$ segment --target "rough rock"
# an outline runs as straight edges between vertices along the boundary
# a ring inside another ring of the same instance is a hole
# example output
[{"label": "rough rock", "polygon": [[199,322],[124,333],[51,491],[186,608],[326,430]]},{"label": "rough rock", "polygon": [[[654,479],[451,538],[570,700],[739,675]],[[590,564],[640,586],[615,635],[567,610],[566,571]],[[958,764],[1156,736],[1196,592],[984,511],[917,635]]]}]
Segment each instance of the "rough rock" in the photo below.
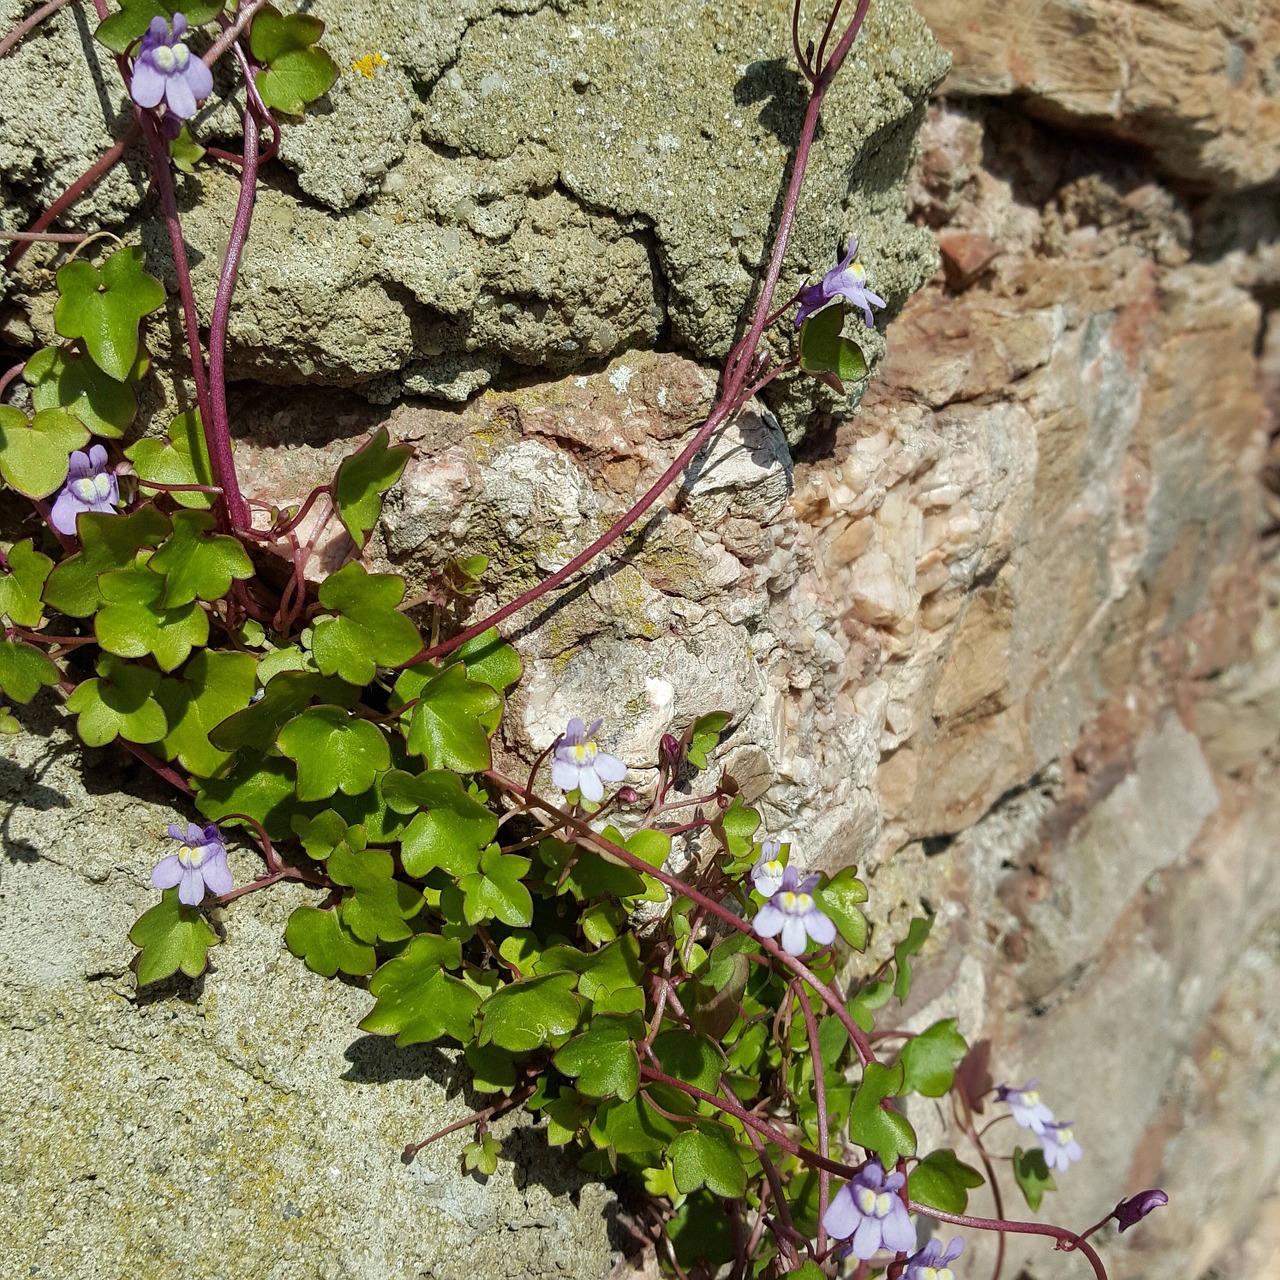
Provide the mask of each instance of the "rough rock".
[{"label": "rough rock", "polygon": [[1150,150],[1159,168],[1170,175],[1228,192],[1274,180],[1280,151],[1280,68],[1274,58],[1280,43],[1280,7],[1272,0],[1236,0],[1225,4],[1204,0],[1049,0],[1017,6],[1002,0],[919,0],[918,6],[941,43],[954,53],[954,67],[945,89],[955,95],[1015,96],[1037,115],[1066,127],[1097,131]]}]

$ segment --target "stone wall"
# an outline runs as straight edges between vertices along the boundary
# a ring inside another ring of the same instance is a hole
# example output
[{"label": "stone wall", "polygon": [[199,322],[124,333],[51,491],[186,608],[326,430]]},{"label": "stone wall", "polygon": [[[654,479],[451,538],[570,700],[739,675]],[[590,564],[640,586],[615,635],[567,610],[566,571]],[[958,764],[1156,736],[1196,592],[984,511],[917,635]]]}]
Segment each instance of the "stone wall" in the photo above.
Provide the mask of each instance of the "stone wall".
[{"label": "stone wall", "polygon": [[[884,356],[855,416],[812,413],[794,396],[745,415],[715,442],[624,550],[562,599],[513,621],[527,668],[501,748],[528,759],[574,714],[601,715],[637,786],[651,778],[659,736],[716,707],[736,714],[721,760],[804,862],[868,871],[878,957],[923,905],[938,916],[911,1011],[920,1022],[958,1013],[967,1036],[990,1036],[1010,1079],[1036,1075],[1087,1148],[1050,1207],[1073,1224],[1095,1221],[1124,1193],[1163,1184],[1174,1206],[1105,1248],[1114,1276],[1262,1274],[1280,1241],[1280,740],[1280,451],[1271,438],[1280,402],[1280,262],[1275,4],[918,3],[956,64],[940,98],[923,100],[947,64],[907,4],[880,0],[829,121],[789,278],[826,266],[851,230],[890,309]],[[374,84],[344,73],[327,112],[292,132],[259,206],[232,325],[239,455],[251,496],[301,497],[366,430],[382,423],[418,448],[369,555],[419,588],[454,553],[493,556],[483,609],[569,559],[663,470],[706,408],[763,242],[796,103],[784,31],[772,6],[396,5],[317,5],[340,63],[381,48],[391,60]],[[126,941],[169,811],[160,795],[105,753],[78,754],[40,706],[4,775],[11,795],[0,896],[6,1072],[0,1184],[23,1266],[103,1278],[146,1250],[154,1274],[315,1276],[604,1275],[623,1258],[617,1206],[518,1130],[487,1187],[461,1176],[447,1140],[405,1168],[398,1149],[467,1110],[446,1054],[396,1051],[353,1030],[368,996],[309,974],[279,944],[288,895],[255,895],[227,910],[213,973],[159,1001],[133,994]],[[76,99],[78,21],[70,10],[11,57],[15,75],[0,84],[5,197],[15,219],[50,198],[117,128],[35,110],[30,85],[51,76]],[[186,191],[201,303],[208,305],[233,186],[213,171]],[[51,253],[38,251],[9,288],[0,333],[17,347],[49,337]],[[162,275],[166,260],[137,183],[115,178],[84,203],[82,216],[141,236]],[[1042,1280],[1083,1273],[1082,1261],[1019,1245],[1007,1273]],[[301,1239],[327,1242],[323,1267],[298,1261]],[[317,551],[321,568],[347,553],[338,539]],[[912,1120],[938,1135],[938,1114],[922,1107]],[[169,400],[156,384],[152,431]],[[702,112],[667,111],[673,94]]]}]

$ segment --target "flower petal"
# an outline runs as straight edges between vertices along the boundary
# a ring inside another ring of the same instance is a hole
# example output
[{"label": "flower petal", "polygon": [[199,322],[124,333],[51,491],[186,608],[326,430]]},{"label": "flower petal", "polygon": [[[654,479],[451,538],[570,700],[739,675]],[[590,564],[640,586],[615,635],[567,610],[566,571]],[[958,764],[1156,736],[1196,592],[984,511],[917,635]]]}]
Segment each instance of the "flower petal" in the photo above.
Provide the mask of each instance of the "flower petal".
[{"label": "flower petal", "polygon": [[211,71],[201,59],[193,55],[184,73],[188,85],[197,101],[202,100],[210,95],[213,89],[213,79]]},{"label": "flower petal", "polygon": [[812,908],[803,918],[803,924],[808,934],[813,940],[821,945],[828,945],[835,941],[836,930],[833,921],[824,913],[816,908]]},{"label": "flower petal", "polygon": [[882,1238],[885,1247],[896,1252],[909,1252],[915,1249],[917,1233],[914,1225],[906,1208],[896,1196],[888,1216],[882,1221]]},{"label": "flower petal", "polygon": [[204,897],[204,888],[203,877],[200,871],[194,868],[184,868],[178,890],[179,901],[190,906],[198,906]]},{"label": "flower petal", "polygon": [[76,497],[68,484],[59,494],[50,511],[49,522],[54,529],[66,536],[77,536],[76,521],[78,514],[86,508]]},{"label": "flower petal", "polygon": [[175,115],[183,119],[188,119],[195,115],[197,108],[196,98],[184,74],[180,73],[169,77],[165,86],[165,97],[169,110]]},{"label": "flower petal", "polygon": [[853,1236],[851,1244],[853,1254],[861,1260],[866,1260],[872,1257],[880,1247],[882,1234],[880,1221],[874,1218],[863,1216]]},{"label": "flower petal", "polygon": [[770,902],[765,904],[755,916],[752,923],[752,929],[759,937],[774,937],[782,930],[788,919],[782,911]]},{"label": "flower petal", "polygon": [[578,767],[562,760],[557,759],[552,761],[552,778],[555,785],[565,792],[569,792],[577,789],[579,782],[579,771]]},{"label": "flower petal", "polygon": [[234,881],[224,853],[213,858],[202,867],[202,871],[205,887],[214,893],[220,895],[228,892],[234,887]]},{"label": "flower petal", "polygon": [[794,916],[787,916],[782,930],[781,941],[782,947],[790,956],[797,957],[803,955],[807,948],[808,938],[802,918]]},{"label": "flower petal", "polygon": [[594,803],[598,802],[603,798],[604,792],[603,784],[594,767],[588,767],[579,770],[579,786],[583,798]]},{"label": "flower petal", "polygon": [[164,857],[156,866],[151,873],[151,884],[158,889],[167,889],[176,886],[182,878],[184,870],[176,854]]},{"label": "flower petal", "polygon": [[619,758],[605,753],[598,753],[594,762],[594,769],[601,778],[609,782],[620,782],[626,777],[627,767]]},{"label": "flower petal", "polygon": [[823,1227],[830,1236],[836,1239],[846,1239],[856,1230],[862,1219],[855,1206],[850,1186],[847,1184],[839,1189],[831,1201],[822,1219]]},{"label": "flower petal", "polygon": [[165,78],[144,54],[135,62],[129,90],[134,103],[145,108],[153,108],[159,105],[165,94]]}]

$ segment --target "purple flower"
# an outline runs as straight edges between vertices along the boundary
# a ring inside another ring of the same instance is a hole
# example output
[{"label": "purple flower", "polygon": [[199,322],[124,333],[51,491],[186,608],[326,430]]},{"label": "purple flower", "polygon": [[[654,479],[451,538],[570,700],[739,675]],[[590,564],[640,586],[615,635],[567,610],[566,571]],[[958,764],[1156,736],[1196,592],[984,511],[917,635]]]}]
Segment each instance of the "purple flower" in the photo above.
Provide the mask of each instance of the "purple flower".
[{"label": "purple flower", "polygon": [[866,287],[866,270],[857,260],[858,241],[856,237],[850,240],[846,257],[817,284],[804,286],[800,291],[800,303],[795,322],[797,328],[810,316],[841,297],[862,310],[868,327],[874,328],[874,318],[871,307],[884,308],[887,304],[883,299]]},{"label": "purple flower", "polygon": [[1149,1189],[1119,1203],[1111,1216],[1115,1217],[1119,1225],[1120,1234],[1135,1225],[1155,1208],[1168,1204],[1168,1195],[1161,1189]]},{"label": "purple flower", "polygon": [[1013,1117],[1018,1125],[1038,1135],[1043,1134],[1045,1127],[1055,1121],[1051,1110],[1044,1104],[1035,1087],[1038,1082],[1034,1079],[1017,1088],[1003,1085],[996,1088],[996,1099],[1009,1105]]},{"label": "purple flower", "polygon": [[154,108],[164,101],[170,114],[185,120],[195,115],[198,101],[208,96],[213,90],[213,75],[201,59],[193,56],[183,41],[188,25],[186,17],[179,11],[173,15],[172,33],[163,17],[154,16],[135,56],[130,89],[131,98],[141,107]]},{"label": "purple flower", "polygon": [[569,722],[565,732],[556,739],[553,749],[552,774],[554,783],[567,793],[578,789],[584,799],[593,802],[601,801],[604,793],[603,782],[620,783],[626,775],[626,767],[622,761],[611,755],[601,752],[592,740],[602,724],[599,718],[587,727],[581,719],[573,718]]},{"label": "purple flower", "polygon": [[1082,1157],[1082,1149],[1074,1137],[1072,1122],[1057,1122],[1046,1125],[1041,1137],[1045,1161],[1049,1168],[1065,1172],[1072,1161],[1079,1161]]},{"label": "purple flower", "polygon": [[916,1242],[916,1232],[906,1207],[898,1193],[905,1182],[905,1176],[897,1172],[887,1175],[879,1159],[872,1158],[860,1169],[856,1176],[836,1193],[823,1217],[823,1227],[835,1239],[851,1239],[849,1251],[860,1260],[868,1260],[881,1248],[897,1253],[914,1249]]},{"label": "purple flower", "polygon": [[921,1250],[908,1259],[902,1280],[954,1280],[954,1273],[949,1265],[963,1251],[963,1239],[955,1238],[944,1248],[936,1236],[929,1239]]},{"label": "purple flower", "polygon": [[184,830],[176,824],[169,824],[168,835],[180,843],[179,851],[162,859],[152,872],[151,882],[156,888],[166,889],[178,886],[178,901],[190,906],[199,906],[207,890],[219,895],[229,892],[233,886],[233,879],[227,863],[227,853],[217,825],[210,822],[203,827],[192,823]]},{"label": "purple flower", "polygon": [[783,881],[784,867],[779,858],[780,841],[764,841],[761,845],[760,857],[751,870],[750,875],[754,887],[763,897],[768,898],[777,893]]},{"label": "purple flower", "polygon": [[830,944],[835,939],[835,926],[829,917],[819,910],[811,893],[820,877],[813,874],[801,882],[794,866],[788,865],[784,872],[781,885],[755,916],[752,927],[756,934],[762,937],[773,937],[781,933],[782,948],[790,955],[799,956],[805,952],[809,938],[822,945]]},{"label": "purple flower", "polygon": [[70,456],[67,482],[56,498],[50,514],[50,523],[61,534],[75,536],[77,515],[82,512],[112,513],[119,502],[118,481],[109,469],[106,449],[100,445],[93,445],[87,454],[79,450],[73,451]]}]

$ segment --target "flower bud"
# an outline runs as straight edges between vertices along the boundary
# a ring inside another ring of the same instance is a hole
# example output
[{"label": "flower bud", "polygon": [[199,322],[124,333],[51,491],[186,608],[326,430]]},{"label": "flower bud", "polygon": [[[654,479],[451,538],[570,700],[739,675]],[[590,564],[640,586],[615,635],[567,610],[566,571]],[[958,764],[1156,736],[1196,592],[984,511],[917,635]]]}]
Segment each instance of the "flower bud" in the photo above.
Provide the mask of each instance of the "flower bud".
[{"label": "flower bud", "polygon": [[1121,1233],[1137,1223],[1155,1208],[1168,1204],[1168,1195],[1160,1189],[1149,1189],[1119,1203],[1111,1216],[1116,1218]]},{"label": "flower bud", "polygon": [[660,763],[673,767],[679,763],[680,755],[680,747],[678,739],[670,733],[664,733],[660,741],[659,756]]},{"label": "flower bud", "polygon": [[617,798],[621,803],[628,804],[633,804],[638,800],[639,796],[637,789],[628,785],[620,788],[617,793]]}]

